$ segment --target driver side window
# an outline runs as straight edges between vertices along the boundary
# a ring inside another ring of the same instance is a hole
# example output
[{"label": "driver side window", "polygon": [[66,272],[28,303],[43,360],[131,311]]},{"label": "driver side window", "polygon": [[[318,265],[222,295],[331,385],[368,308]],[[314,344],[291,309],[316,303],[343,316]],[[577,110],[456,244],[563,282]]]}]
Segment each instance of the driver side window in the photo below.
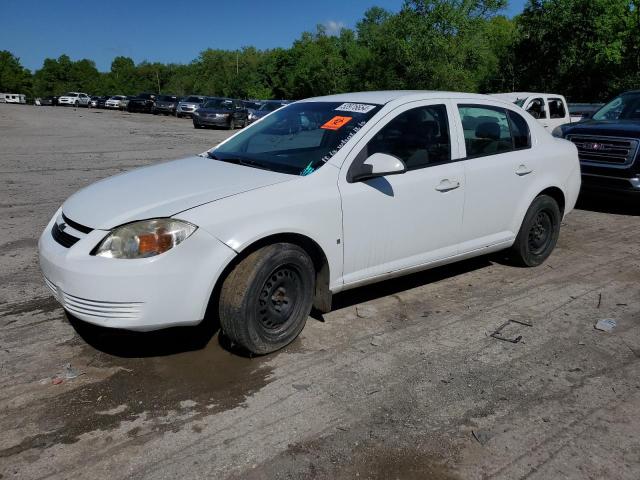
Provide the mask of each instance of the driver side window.
[{"label": "driver side window", "polygon": [[451,148],[447,113],[445,105],[430,105],[412,109],[400,114],[381,129],[368,143],[364,150],[364,159],[376,153],[385,153],[401,159],[405,164],[408,170],[413,170],[450,161],[451,157]]}]

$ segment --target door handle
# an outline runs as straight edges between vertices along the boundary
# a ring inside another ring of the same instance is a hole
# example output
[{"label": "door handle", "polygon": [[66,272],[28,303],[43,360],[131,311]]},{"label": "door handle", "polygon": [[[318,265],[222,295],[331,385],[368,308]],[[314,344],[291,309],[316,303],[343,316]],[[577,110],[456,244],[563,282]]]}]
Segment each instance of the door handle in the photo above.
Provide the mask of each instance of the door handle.
[{"label": "door handle", "polygon": [[526,166],[527,165],[522,164],[516,169],[515,173],[519,176],[522,176],[527,175],[533,172],[534,171]]},{"label": "door handle", "polygon": [[443,193],[456,189],[460,187],[460,182],[458,181],[452,181],[448,179],[444,179],[434,188],[438,191]]}]

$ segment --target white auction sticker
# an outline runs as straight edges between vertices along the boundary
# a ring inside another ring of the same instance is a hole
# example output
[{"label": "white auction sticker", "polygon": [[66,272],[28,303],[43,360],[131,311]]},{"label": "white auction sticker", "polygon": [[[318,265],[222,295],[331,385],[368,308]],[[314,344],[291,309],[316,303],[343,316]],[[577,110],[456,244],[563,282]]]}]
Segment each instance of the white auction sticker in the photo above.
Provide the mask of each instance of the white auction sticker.
[{"label": "white auction sticker", "polygon": [[341,111],[359,113],[367,113],[377,107],[373,105],[354,103],[344,103],[335,109],[337,111]]}]

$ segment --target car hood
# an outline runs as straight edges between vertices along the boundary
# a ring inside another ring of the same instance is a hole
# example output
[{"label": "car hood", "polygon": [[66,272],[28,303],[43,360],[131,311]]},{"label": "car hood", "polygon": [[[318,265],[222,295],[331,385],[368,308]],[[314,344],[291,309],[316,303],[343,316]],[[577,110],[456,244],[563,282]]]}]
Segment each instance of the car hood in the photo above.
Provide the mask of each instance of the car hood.
[{"label": "car hood", "polygon": [[640,138],[640,122],[631,120],[588,120],[569,125],[564,132],[565,135],[579,134],[580,135],[592,135],[615,136],[626,136],[634,138]]},{"label": "car hood", "polygon": [[65,215],[73,221],[91,228],[108,230],[128,222],[151,218],[168,217],[197,206],[248,191],[297,178],[295,176],[228,163],[198,156],[183,159],[141,168],[99,181],[77,192],[64,202],[62,209]]}]

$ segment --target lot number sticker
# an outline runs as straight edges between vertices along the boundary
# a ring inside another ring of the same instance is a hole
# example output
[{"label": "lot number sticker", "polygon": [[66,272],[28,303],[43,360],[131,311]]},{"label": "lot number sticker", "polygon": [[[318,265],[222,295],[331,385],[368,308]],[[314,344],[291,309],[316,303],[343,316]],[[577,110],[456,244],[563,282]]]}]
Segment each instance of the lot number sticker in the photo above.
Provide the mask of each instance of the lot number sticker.
[{"label": "lot number sticker", "polygon": [[353,117],[335,116],[323,125],[321,127],[322,129],[333,130],[337,130],[339,129],[350,121],[351,121]]},{"label": "lot number sticker", "polygon": [[359,113],[367,113],[376,107],[373,105],[354,103],[344,103],[335,109],[337,111],[341,111]]}]

